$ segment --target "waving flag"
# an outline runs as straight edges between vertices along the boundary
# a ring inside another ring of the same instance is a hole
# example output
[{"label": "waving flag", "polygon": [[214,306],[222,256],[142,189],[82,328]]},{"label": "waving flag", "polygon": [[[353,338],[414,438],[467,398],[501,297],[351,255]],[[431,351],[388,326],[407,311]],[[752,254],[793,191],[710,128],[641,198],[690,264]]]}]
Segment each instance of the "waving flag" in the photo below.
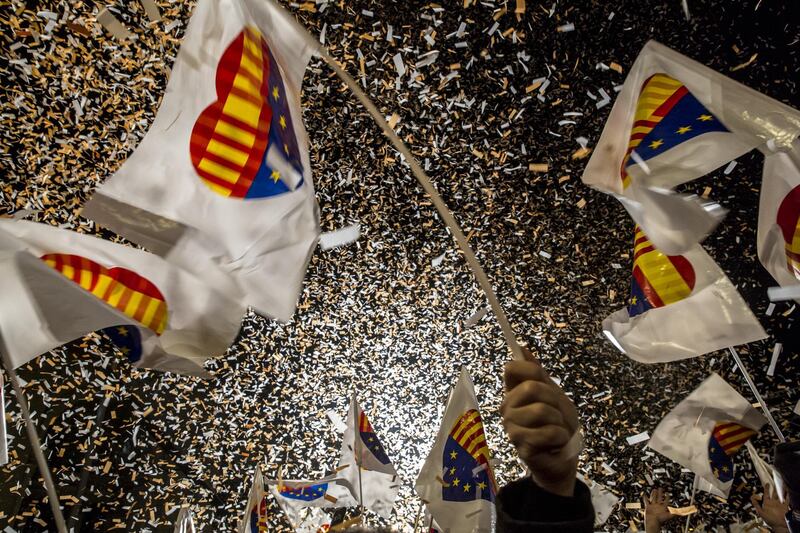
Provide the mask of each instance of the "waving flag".
[{"label": "waving flag", "polygon": [[677,256],[666,255],[656,248],[640,228],[635,228],[634,257],[629,305],[607,317],[603,323],[604,333],[617,348],[632,359],[645,363],[668,362],[697,356],[731,346],[752,342],[765,338],[766,334],[760,324],[724,273],[699,245],[683,255]]},{"label": "waving flag", "polygon": [[105,332],[135,366],[196,375],[207,375],[202,365],[207,358],[223,354],[238,333],[245,307],[209,287],[194,276],[152,254],[92,237],[32,222],[0,220],[0,248],[7,259],[8,273],[2,278],[9,304],[0,308],[0,323],[13,363],[18,366],[43,353],[93,331]]},{"label": "waving flag", "polygon": [[497,489],[490,463],[490,455],[472,382],[466,370],[462,369],[458,382],[453,391],[445,411],[442,426],[431,451],[417,479],[416,490],[436,522],[445,531],[474,532],[493,531],[496,516],[495,503]]},{"label": "waving flag", "polygon": [[192,272],[268,316],[288,321],[294,311],[307,265],[319,234],[319,216],[311,177],[307,138],[301,119],[300,86],[311,51],[289,25],[282,10],[256,0],[201,0],[195,9],[171,75],[163,102],[148,134],[120,169],[100,187],[82,214]]},{"label": "waving flag", "polygon": [[394,468],[366,414],[360,407],[354,394],[351,401],[344,433],[337,475],[346,480],[353,488],[353,496],[359,499],[363,498],[360,504],[387,519],[391,516],[392,509],[400,487],[400,481]]},{"label": "waving flag", "polygon": [[253,476],[244,515],[240,520],[236,533],[265,533],[269,532],[266,511],[266,495],[264,487],[264,482],[260,467],[256,467]]},{"label": "waving flag", "polygon": [[[721,215],[717,213],[705,213],[701,204],[664,191],[705,175],[729,161],[769,141],[786,148],[800,132],[800,112],[734,81],[654,41],[650,41],[643,48],[628,75],[582,178],[585,183],[617,197],[638,224],[644,228],[659,248],[670,253],[683,253],[713,229]],[[653,212],[660,204],[663,216],[652,218]]]},{"label": "waving flag", "polygon": [[649,441],[648,446],[703,478],[727,497],[734,478],[733,456],[766,423],[766,419],[743,397],[717,374],[712,374],[701,385],[674,408],[659,424]]},{"label": "waving flag", "polygon": [[760,200],[758,235],[758,253],[760,261],[781,286],[800,285],[800,141],[796,141],[792,150],[788,152],[768,155],[765,160]]},{"label": "waving flag", "polygon": [[[299,498],[294,498],[290,496],[294,493],[285,487],[281,488],[276,484],[269,486],[269,491],[278,503],[286,518],[293,530],[297,533],[323,533],[330,531],[331,523],[330,517],[319,507],[309,507],[303,506],[303,492],[300,492]],[[310,490],[304,494],[311,494]]]},{"label": "waving flag", "polygon": [[330,528],[330,519],[320,508],[328,508],[353,507],[358,504],[347,481],[333,476],[329,476],[320,480],[314,481],[282,480],[268,480],[267,484],[270,492],[279,504],[291,526],[297,533],[315,533],[326,531]]}]

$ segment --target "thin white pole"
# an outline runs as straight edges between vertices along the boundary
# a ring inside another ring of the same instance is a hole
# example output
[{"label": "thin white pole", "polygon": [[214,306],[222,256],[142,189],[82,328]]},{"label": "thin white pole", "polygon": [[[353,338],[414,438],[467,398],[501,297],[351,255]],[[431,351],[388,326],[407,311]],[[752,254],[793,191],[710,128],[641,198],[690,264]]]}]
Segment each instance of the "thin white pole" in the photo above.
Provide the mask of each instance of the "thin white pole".
[{"label": "thin white pole", "polygon": [[773,417],[768,407],[763,398],[757,389],[751,377],[735,348],[729,346],[728,350],[734,358],[746,381],[761,407],[765,415],[776,434],[778,438],[781,442],[787,442],[779,426]]},{"label": "thin white pole", "polygon": [[49,501],[59,533],[68,533],[60,505],[59,497],[47,462],[42,451],[42,445],[35,427],[31,418],[28,403],[20,386],[18,377],[12,364],[1,333],[0,334],[0,354],[3,364],[15,391],[26,426],[28,437],[48,494]]},{"label": "thin white pole", "polygon": [[[691,496],[689,506],[694,505],[695,497],[696,492],[698,484],[698,479],[696,473],[693,479],[693,484]],[[687,533],[689,526],[691,517],[693,513],[691,513],[686,516],[686,521],[684,526],[683,533]]]},{"label": "thin white pole", "polygon": [[[326,48],[298,22],[289,13],[285,17],[310,48],[317,52],[358,99],[388,139],[409,165],[413,174],[431,200],[445,224],[450,229],[457,244],[463,253],[469,267],[487,298],[501,328],[505,340],[515,360],[525,358],[512,327],[483,269],[477,259],[459,225],[427,175],[409,149],[390,126],[376,106],[355,81],[328,52]],[[273,7],[285,13],[284,9],[273,0],[268,0]]]}]

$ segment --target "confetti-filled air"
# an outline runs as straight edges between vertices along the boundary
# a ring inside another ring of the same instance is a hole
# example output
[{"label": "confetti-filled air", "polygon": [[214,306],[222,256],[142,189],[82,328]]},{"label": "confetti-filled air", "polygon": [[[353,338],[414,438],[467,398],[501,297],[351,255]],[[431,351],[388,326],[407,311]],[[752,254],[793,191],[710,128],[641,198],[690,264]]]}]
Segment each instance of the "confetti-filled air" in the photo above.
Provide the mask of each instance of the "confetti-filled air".
[{"label": "confetti-filled air", "polygon": [[[380,437],[370,453],[391,460],[387,476],[397,475],[399,491],[391,513],[365,512],[365,523],[411,533],[424,515],[413,486],[440,430],[448,394],[465,367],[473,380],[489,454],[479,453],[485,483],[500,486],[526,473],[500,422],[504,364],[510,356],[499,325],[455,242],[404,161],[346,86],[319,57],[312,57],[302,82],[300,117],[287,99],[293,80],[279,74],[275,56],[257,29],[232,36],[216,79],[219,101],[201,106],[202,116],[173,118],[194,128],[186,162],[203,188],[235,201],[242,220],[260,199],[316,193],[323,236],[310,259],[297,309],[285,324],[247,311],[239,335],[224,356],[206,362],[207,379],[136,368],[116,335],[91,334],[40,356],[18,369],[68,523],[87,531],[173,531],[179,517],[198,531],[234,531],[247,512],[256,467],[261,466],[265,480],[323,480],[338,467],[346,418],[354,392],[364,421],[346,433]],[[619,353],[603,334],[603,319],[625,307],[632,316],[658,306],[647,292],[651,274],[641,270],[631,299],[635,224],[619,201],[580,182],[615,100],[644,44],[652,39],[792,108],[799,109],[800,16],[791,2],[620,1],[616,2],[495,0],[395,1],[280,1],[360,84],[430,176],[477,254],[521,343],[526,344],[577,405],[584,437],[578,473],[619,497],[601,530],[644,530],[644,500],[656,486],[671,492],[674,507],[698,506],[690,527],[711,529],[756,518],[749,497],[763,489],[748,453],[714,455],[710,469],[735,463],[735,476],[716,476],[730,488],[727,499],[699,489],[692,498],[694,474],[646,445],[664,417],[715,372],[757,409],[758,402],[728,351],[648,366]],[[196,1],[159,0],[90,2],[0,0],[2,97],[0,104],[0,213],[132,246],[132,242],[82,216],[82,207],[136,150],[155,118]],[[714,200],[730,211],[702,244],[741,295],[768,336],[736,348],[786,439],[800,439],[800,311],[792,298],[771,302],[766,289],[791,283],[798,270],[797,210],[789,193],[773,204],[787,255],[769,264],[775,280],[759,261],[756,236],[764,155],[746,146],[708,175],[681,185],[676,190]],[[4,391],[9,463],[0,467],[0,531],[55,531],[54,520],[16,398],[7,382]],[[647,82],[669,86],[677,111],[697,114],[697,125],[663,122],[676,130],[662,139],[652,124],[641,148],[627,150],[623,180],[661,151],[702,134],[728,134],[723,121],[667,77]],[[224,119],[248,121],[247,105],[256,110],[235,179],[221,166],[214,145]],[[163,303],[164,283],[154,276],[115,277],[107,265],[92,265],[167,314],[184,312]],[[271,532],[292,531],[275,496],[253,518]],[[302,259],[317,236],[308,219],[298,219],[295,254]],[[768,424],[749,442],[767,459],[778,439]],[[254,307],[288,315],[285,296],[263,292]],[[275,99],[269,104],[248,101],[236,75]],[[217,285],[216,309],[237,308],[235,293]],[[235,235],[226,244],[232,257],[245,254],[247,235]],[[354,508],[316,510],[340,522],[359,514]],[[205,316],[209,330],[232,334],[231,324]],[[785,176],[789,161],[776,159],[764,170]],[[672,262],[690,292],[694,279],[678,260]],[[309,138],[310,161],[303,159],[301,123]],[[144,323],[143,310],[130,312],[132,330]],[[291,295],[303,272],[281,287]],[[73,263],[52,255],[62,274]],[[242,54],[255,54],[261,62],[245,65]],[[739,334],[761,338],[757,325]],[[169,333],[161,314],[150,321]],[[670,530],[682,530],[683,519],[670,522]]]}]

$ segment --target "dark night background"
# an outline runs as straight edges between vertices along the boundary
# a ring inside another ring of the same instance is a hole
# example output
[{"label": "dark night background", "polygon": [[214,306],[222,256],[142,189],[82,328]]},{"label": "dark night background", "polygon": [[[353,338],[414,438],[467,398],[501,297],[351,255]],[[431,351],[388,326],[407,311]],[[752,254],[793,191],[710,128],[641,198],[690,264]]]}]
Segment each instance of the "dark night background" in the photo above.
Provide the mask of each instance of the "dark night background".
[{"label": "dark night background", "polygon": [[[586,91],[614,93],[645,42],[651,38],[796,108],[800,42],[797,2],[688,0],[693,19],[686,21],[679,1],[532,1],[518,18],[512,1],[491,38],[488,31],[505,2],[494,0],[464,7],[463,0],[441,2],[348,0],[291,4],[290,8],[315,35],[324,30],[332,54],[361,79],[359,50],[364,57],[366,87],[384,113],[400,115],[399,133],[423,162],[473,245],[517,331],[578,403],[587,440],[580,470],[623,498],[602,530],[623,532],[633,523],[643,528],[641,512],[624,508],[650,492],[648,477],[672,492],[674,505],[688,505],[692,476],[642,445],[628,446],[625,437],[655,429],[659,419],[714,370],[754,402],[730,356],[722,352],[668,365],[639,365],[617,352],[600,335],[600,320],[626,303],[634,226],[616,200],[582,186],[580,176],[587,159],[571,159],[582,135],[594,147],[612,105],[597,109]],[[335,467],[340,441],[325,413],[331,409],[343,416],[350,392],[356,390],[404,483],[390,525],[410,532],[419,506],[411,488],[438,429],[442,403],[463,364],[473,373],[500,481],[511,480],[522,472],[502,431],[498,415],[506,350],[492,314],[465,331],[462,323],[486,302],[430,203],[359,104],[320,61],[313,59],[304,83],[304,111],[324,232],[359,221],[363,233],[356,245],[314,254],[296,317],[285,326],[252,315],[245,320],[240,340],[225,357],[209,364],[216,377],[206,382],[132,369],[105,339],[92,335],[39,358],[21,370],[67,514],[71,513],[85,465],[89,467],[81,530],[170,531],[180,504],[191,505],[200,531],[232,531],[243,511],[253,469],[260,460],[269,478],[284,464],[286,477],[318,476]],[[31,219],[118,239],[79,216],[79,208],[134,149],[154,117],[194,2],[158,0],[164,20],[149,25],[139,2],[0,0],[2,96],[0,100],[0,215],[26,208],[40,211]],[[771,336],[739,351],[788,438],[800,438],[800,421],[791,412],[800,397],[798,311],[792,302],[779,303],[768,318],[766,288],[775,284],[756,258],[756,226],[762,155],[752,151],[726,176],[719,170],[684,187],[699,194],[706,190],[731,213],[704,245],[738,287]],[[46,532],[52,520],[10,385],[5,387],[11,463],[0,469],[0,528]],[[720,526],[753,518],[748,496],[761,489],[744,451],[736,457],[739,474],[727,504],[700,493],[692,525]],[[421,81],[396,87],[392,56],[400,52],[408,70],[429,49],[441,52],[433,65],[420,68]],[[93,19],[107,3],[137,39],[119,43]],[[525,96],[533,79],[550,75],[544,102]],[[767,426],[754,442],[765,457],[777,441]],[[774,378],[765,376],[774,343],[785,345]],[[289,531],[273,502],[271,531]],[[111,399],[102,424],[94,423],[105,395]],[[530,173],[528,163],[549,163],[548,173]],[[623,73],[596,68],[601,63],[622,65]],[[468,25],[464,37],[451,36],[463,21]],[[557,32],[556,27],[573,22],[573,32]],[[443,85],[444,76],[456,70],[460,76]],[[445,260],[435,268],[430,261],[444,252]],[[44,10],[58,15],[51,28]],[[434,28],[433,46],[422,36]],[[567,117],[577,124],[558,126]]]}]

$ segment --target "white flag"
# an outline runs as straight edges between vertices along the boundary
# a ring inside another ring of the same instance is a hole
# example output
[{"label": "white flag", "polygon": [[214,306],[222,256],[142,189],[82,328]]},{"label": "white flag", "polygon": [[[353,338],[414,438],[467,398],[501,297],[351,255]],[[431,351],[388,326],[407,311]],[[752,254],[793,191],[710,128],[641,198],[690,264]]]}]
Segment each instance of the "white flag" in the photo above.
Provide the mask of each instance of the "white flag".
[{"label": "white flag", "polygon": [[98,189],[83,211],[83,215],[204,278],[267,315],[286,321],[293,315],[307,265],[319,234],[319,217],[310,170],[308,142],[301,118],[300,91],[303,75],[312,51],[292,28],[282,10],[260,0],[199,0],[174,65],[161,106],[148,134],[120,169]]},{"label": "white flag", "polygon": [[656,249],[638,226],[635,233],[631,294],[628,306],[617,311],[603,321],[604,333],[618,349],[634,360],[645,363],[669,362],[698,356],[728,347],[756,341],[766,337],[764,330],[736,289],[712,258],[698,244],[682,255],[674,256],[667,255]]},{"label": "white flag", "polygon": [[758,236],[758,253],[760,261],[781,286],[800,285],[800,141],[795,141],[792,150],[784,153],[777,153],[766,156],[765,160],[760,198]]},{"label": "white flag", "polygon": [[444,533],[473,533],[494,531],[496,520],[495,502],[497,490],[490,462],[490,454],[472,382],[466,370],[462,369],[458,382],[452,392],[444,414],[441,428],[416,482],[416,491]]},{"label": "white flag", "polygon": [[192,511],[188,508],[181,508],[178,515],[173,533],[196,533]]},{"label": "white flag", "polygon": [[268,524],[266,512],[266,495],[264,486],[264,482],[260,467],[256,467],[249,492],[246,508],[237,528],[237,533],[268,533]]},{"label": "white flag", "polygon": [[708,481],[723,493],[726,497],[733,482],[734,474],[733,456],[750,437],[755,436],[767,420],[751,404],[717,374],[712,374],[701,385],[667,414],[654,431],[648,446]]},{"label": "white flag", "polygon": [[595,514],[595,527],[602,526],[608,519],[613,510],[619,502],[620,498],[618,497],[605,486],[590,479],[586,478],[579,473],[577,476],[579,480],[585,483],[590,491],[591,499]]},{"label": "white flag", "polygon": [[359,505],[354,495],[354,488],[345,480],[336,475],[331,475],[315,481],[303,480],[267,480],[266,484],[271,488],[276,488],[273,493],[278,501],[297,507],[316,507],[329,508],[352,507]]},{"label": "white flag", "polygon": [[[302,500],[295,499],[290,495],[288,496],[280,491],[277,484],[270,484],[269,491],[278,503],[284,513],[286,518],[293,530],[297,533],[320,533],[328,531],[331,525],[331,518],[318,506],[307,506],[303,505]],[[344,498],[349,498],[345,493]]]},{"label": "white flag", "polygon": [[51,349],[91,332],[102,330],[125,353],[134,366],[204,376],[203,363],[210,357],[222,355],[238,333],[245,307],[209,287],[193,275],[147,252],[43,224],[24,221],[0,220],[1,287],[5,296],[0,301],[0,326],[12,363],[16,367]]},{"label": "white flag", "polygon": [[675,254],[685,251],[707,234],[719,218],[706,214],[700,204],[689,202],[681,204],[674,198],[666,197],[663,211],[671,216],[652,219],[653,210],[642,208],[641,203],[660,202],[658,189],[672,189],[676,186],[703,176],[729,161],[768,142],[785,149],[800,132],[800,112],[726,77],[654,41],[650,41],[643,48],[629,72],[582,178],[585,183],[620,199],[636,222],[640,224],[660,249]]},{"label": "white flag", "polygon": [[378,437],[365,414],[358,404],[354,394],[351,401],[344,433],[340,459],[337,476],[347,480],[354,489],[354,496],[361,501],[361,505],[388,519],[391,515],[392,509],[400,487],[400,481],[395,470]]},{"label": "white flag", "polygon": [[782,490],[778,490],[775,480],[777,475],[773,467],[763,459],[752,444],[748,440],[746,447],[750,456],[759,479],[761,481],[764,493],[773,498],[778,497],[783,503],[785,496]]}]

